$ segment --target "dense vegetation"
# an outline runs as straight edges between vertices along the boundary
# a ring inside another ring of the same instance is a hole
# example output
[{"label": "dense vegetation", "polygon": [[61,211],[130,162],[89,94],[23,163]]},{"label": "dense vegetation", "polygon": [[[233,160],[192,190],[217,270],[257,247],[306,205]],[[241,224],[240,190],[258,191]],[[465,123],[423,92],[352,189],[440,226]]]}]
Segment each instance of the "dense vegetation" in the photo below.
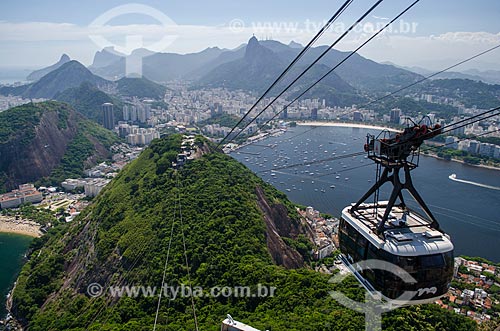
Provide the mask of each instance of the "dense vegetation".
[{"label": "dense vegetation", "polygon": [[427,92],[445,97],[456,99],[463,103],[467,107],[476,107],[482,109],[488,109],[498,107],[500,95],[500,85],[488,84],[479,81],[475,81],[467,79],[440,79],[431,81],[420,88],[420,93],[427,93]]},{"label": "dense vegetation", "polygon": [[452,106],[443,104],[431,103],[422,100],[416,101],[412,98],[404,97],[402,98],[387,98],[377,103],[372,106],[375,110],[381,114],[389,114],[390,110],[396,108],[400,108],[405,116],[421,117],[430,113],[436,114],[437,118],[450,119],[459,114],[458,108]]},{"label": "dense vegetation", "polygon": [[163,99],[166,91],[166,87],[151,81],[145,78],[122,78],[116,82],[118,91],[122,96],[127,96],[131,97],[135,96],[141,98]]},{"label": "dense vegetation", "polygon": [[[0,191],[4,191],[26,181],[36,181],[47,175],[51,178],[44,178],[43,184],[57,184],[65,178],[78,176],[82,175],[84,166],[89,157],[100,158],[106,158],[110,155],[106,150],[119,139],[116,135],[93,122],[76,113],[70,105],[53,101],[49,101],[35,104],[31,103],[9,109],[0,113],[0,174]],[[27,165],[31,167],[27,169],[20,168]]]},{"label": "dense vegetation", "polygon": [[[181,136],[155,141],[104,190],[89,209],[71,224],[59,227],[35,242],[28,262],[22,270],[14,295],[14,310],[17,316],[30,325],[30,330],[152,330],[158,297],[121,297],[112,301],[107,298],[91,298],[84,294],[88,285],[95,282],[105,285],[134,285],[157,286],[161,284],[172,224],[174,233],[165,279],[170,287],[189,283],[183,252],[183,234],[185,238],[192,286],[202,286],[205,293],[213,286],[250,286],[254,292],[258,284],[277,287],[274,297],[198,297],[194,299],[200,330],[218,330],[227,313],[262,330],[359,330],[364,328],[364,316],[343,307],[327,294],[332,289],[340,290],[359,301],[364,294],[351,278],[341,285],[329,284],[329,277],[306,268],[290,270],[274,265],[266,246],[266,228],[261,211],[257,204],[256,188],[261,186],[270,205],[283,203],[291,214],[294,208],[284,195],[265,183],[242,165],[225,155],[213,153],[189,163],[180,171],[172,170],[171,163],[180,149]],[[434,307],[425,306],[393,312],[385,317],[384,324],[387,330],[399,330],[406,325],[414,330],[475,330],[474,322]],[[161,330],[181,330],[194,329],[190,298],[178,298],[174,300],[163,299],[158,323]]]},{"label": "dense vegetation", "polygon": [[[108,130],[103,128],[89,120],[81,119],[78,125],[78,130],[77,134],[70,143],[67,148],[66,152],[60,161],[59,166],[54,169],[48,178],[41,180],[45,184],[58,185],[64,180],[68,178],[77,178],[82,176],[86,163],[87,159],[95,154],[96,142],[103,145],[108,151],[114,143],[119,141],[118,136]],[[100,158],[97,162],[102,161]]]},{"label": "dense vegetation", "polygon": [[63,128],[66,124],[64,119],[67,119],[69,108],[67,105],[48,102],[35,104],[30,103],[12,108],[6,111],[0,112],[0,145],[9,143],[22,136],[22,139],[18,143],[23,147],[30,143],[35,136],[35,128],[39,123],[44,112],[51,111],[55,111],[61,120],[58,124],[58,128]]},{"label": "dense vegetation", "polygon": [[[234,115],[232,115],[225,113],[221,113],[223,114],[216,114],[210,118],[206,120],[199,122],[197,126],[202,127],[206,125],[210,125],[219,124],[220,126],[233,128],[231,127],[233,127],[238,123],[240,118]],[[245,124],[243,121],[238,127],[243,128]]]},{"label": "dense vegetation", "polygon": [[89,82],[84,82],[78,87],[70,88],[55,95],[55,100],[66,102],[72,105],[75,109],[86,117],[100,124],[103,124],[103,113],[100,106],[104,103],[114,103],[114,115],[115,121],[119,121],[123,119],[122,104],[118,100],[114,99],[100,90]]},{"label": "dense vegetation", "polygon": [[38,208],[34,206],[30,203],[26,203],[21,205],[18,209],[1,209],[1,215],[8,216],[17,216],[23,219],[28,220],[34,221],[43,226],[46,226],[50,224],[53,225],[57,224],[58,221],[54,213],[49,209],[42,208]]}]

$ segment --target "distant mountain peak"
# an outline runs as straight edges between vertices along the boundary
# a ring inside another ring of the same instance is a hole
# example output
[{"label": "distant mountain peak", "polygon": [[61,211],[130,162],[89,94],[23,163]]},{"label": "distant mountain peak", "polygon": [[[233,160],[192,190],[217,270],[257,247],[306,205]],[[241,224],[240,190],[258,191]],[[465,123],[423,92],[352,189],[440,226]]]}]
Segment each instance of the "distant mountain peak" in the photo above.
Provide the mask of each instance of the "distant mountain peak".
[{"label": "distant mountain peak", "polygon": [[255,36],[252,36],[249,41],[246,47],[245,54],[245,58],[248,59],[254,59],[258,57],[265,56],[267,52],[268,53],[272,53],[273,52],[261,45]]},{"label": "distant mountain peak", "polygon": [[61,62],[65,63],[71,61],[71,59],[67,54],[63,53],[60,58],[59,62]]},{"label": "distant mountain peak", "polygon": [[249,40],[248,44],[255,43],[255,42],[258,43],[258,40],[255,36],[254,34]]},{"label": "distant mountain peak", "polygon": [[80,86],[83,82],[88,81],[97,86],[101,86],[110,83],[102,78],[94,75],[82,64],[76,60],[72,60],[65,63],[55,70],[50,72],[41,78],[35,83],[30,85],[23,94],[23,96],[31,98],[53,98],[57,93],[69,88]]},{"label": "distant mountain peak", "polygon": [[67,62],[71,61],[70,57],[67,54],[63,53],[58,62],[50,66],[37,70],[34,71],[27,76],[27,80],[30,81],[37,81],[44,76],[49,73],[57,69]]},{"label": "distant mountain peak", "polygon": [[96,68],[104,67],[116,62],[120,61],[125,55],[115,50],[114,46],[110,46],[103,48],[101,51],[97,51],[94,56],[94,59],[92,64],[91,67]]},{"label": "distant mountain peak", "polygon": [[303,45],[292,40],[288,45],[289,47],[294,48],[303,48]]},{"label": "distant mountain peak", "polygon": [[102,52],[106,52],[120,56],[125,56],[125,54],[121,53],[114,48],[114,46],[108,46],[104,48],[100,51]]}]

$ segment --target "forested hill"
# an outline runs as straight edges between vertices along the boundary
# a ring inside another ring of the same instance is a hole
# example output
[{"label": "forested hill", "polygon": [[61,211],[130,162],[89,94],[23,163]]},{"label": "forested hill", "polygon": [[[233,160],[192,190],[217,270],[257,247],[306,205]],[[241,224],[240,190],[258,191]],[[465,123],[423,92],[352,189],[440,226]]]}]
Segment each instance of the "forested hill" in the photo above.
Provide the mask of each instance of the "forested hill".
[{"label": "forested hill", "polygon": [[45,177],[48,183],[57,185],[66,178],[82,175],[85,165],[89,166],[100,160],[110,157],[109,147],[119,140],[116,135],[82,116],[66,103],[49,101],[40,103],[30,103],[0,112],[0,192],[15,188],[20,184],[37,181]]},{"label": "forested hill", "polygon": [[[34,242],[29,258],[20,275],[14,294],[13,314],[32,330],[153,330],[158,297],[125,297],[110,299],[109,293],[95,299],[86,294],[89,284],[97,283],[107,288],[111,285],[161,286],[165,266],[165,281],[169,286],[188,285],[203,289],[203,296],[194,298],[199,330],[220,330],[220,323],[228,314],[261,330],[364,330],[364,316],[339,305],[328,293],[335,286],[328,282],[329,276],[315,272],[308,266],[307,251],[311,246],[304,236],[307,232],[300,224],[293,206],[283,194],[264,182],[244,166],[228,156],[211,150],[203,138],[196,138],[197,159],[190,161],[180,170],[172,169],[172,163],[181,149],[182,136],[174,135],[154,142],[137,159],[123,169],[117,177],[104,189],[91,206],[72,223],[56,229]],[[416,308],[399,310],[386,316],[384,323],[386,330],[475,330],[475,323],[434,306],[424,306]],[[161,302],[157,330],[195,330],[190,297],[172,299]],[[258,284],[276,287],[275,296],[223,297],[210,297],[210,289],[216,286],[249,286],[255,293]],[[359,300],[365,294],[352,282],[336,287]],[[185,265],[183,235],[190,269]],[[165,265],[168,251],[170,260]]]}]

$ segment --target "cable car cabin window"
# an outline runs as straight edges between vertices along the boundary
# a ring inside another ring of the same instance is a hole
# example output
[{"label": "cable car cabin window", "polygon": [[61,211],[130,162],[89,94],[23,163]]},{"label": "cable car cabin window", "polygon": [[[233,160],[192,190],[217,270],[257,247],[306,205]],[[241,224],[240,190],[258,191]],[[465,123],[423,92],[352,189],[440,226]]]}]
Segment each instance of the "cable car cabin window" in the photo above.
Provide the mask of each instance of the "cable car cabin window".
[{"label": "cable car cabin window", "polygon": [[356,245],[356,249],[360,259],[366,259],[367,241],[367,240],[364,236],[360,235],[359,234],[357,240]]},{"label": "cable car cabin window", "polygon": [[454,255],[453,251],[449,251],[451,252],[444,253],[443,255],[445,262],[446,267],[448,268],[452,268],[454,263]]},{"label": "cable car cabin window", "polygon": [[346,233],[347,233],[347,223],[342,217],[340,225],[340,231]]},{"label": "cable car cabin window", "polygon": [[379,252],[378,254],[379,249],[375,247],[372,243],[368,243],[368,246],[367,259],[379,259]]},{"label": "cable car cabin window", "polygon": [[424,269],[433,268],[444,267],[445,263],[444,259],[442,254],[434,254],[436,255],[421,256],[420,259],[420,266]]},{"label": "cable car cabin window", "polygon": [[356,230],[346,221],[342,218],[341,225],[341,229],[340,236],[341,242],[344,247],[345,253],[350,254],[356,261],[364,255],[360,255],[358,251],[358,247],[356,243],[357,237],[358,239],[358,234]]},{"label": "cable car cabin window", "polygon": [[414,272],[418,271],[417,261],[417,257],[400,257],[402,256],[398,257],[398,266],[399,266],[409,273],[414,273]]}]

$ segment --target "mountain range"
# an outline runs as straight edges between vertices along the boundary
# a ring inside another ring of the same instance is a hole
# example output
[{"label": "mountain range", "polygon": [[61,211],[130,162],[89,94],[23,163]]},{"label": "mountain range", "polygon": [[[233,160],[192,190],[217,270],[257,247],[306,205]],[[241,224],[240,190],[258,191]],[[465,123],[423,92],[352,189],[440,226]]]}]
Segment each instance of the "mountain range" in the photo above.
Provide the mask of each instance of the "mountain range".
[{"label": "mountain range", "polygon": [[51,71],[34,83],[13,87],[5,86],[0,88],[0,94],[6,95],[11,94],[16,95],[20,95],[27,98],[53,98],[58,94],[69,88],[76,88],[86,82],[98,88],[109,90],[115,89],[117,94],[130,97],[132,96],[156,98],[160,98],[164,95],[166,88],[161,85],[151,81],[146,78],[123,77],[115,82],[110,81],[94,74],[82,64],[76,60],[72,60]]},{"label": "mountain range", "polygon": [[[258,40],[254,36],[248,42],[233,50],[209,48],[201,52],[189,54],[155,53],[145,49],[138,49],[127,56],[116,51],[112,48],[106,48],[96,53],[92,65],[87,68],[75,60],[60,64],[68,59],[64,55],[59,62],[38,72],[49,72],[32,84],[13,87],[0,87],[0,94],[20,95],[26,98],[57,98],[67,101],[76,99],[68,97],[69,93],[75,93],[82,83],[87,82],[107,93],[113,93],[119,96],[161,99],[166,91],[165,86],[157,83],[179,79],[190,82],[192,88],[226,88],[232,90],[242,90],[256,94],[262,93],[297,55],[303,47],[296,43],[285,44],[271,40]],[[400,88],[422,79],[421,74],[390,64],[383,64],[372,61],[354,53],[350,58],[311,90],[303,97],[325,99],[328,106],[348,106],[365,103],[369,99]],[[294,98],[351,53],[331,50],[287,91],[286,98]],[[305,54],[272,91],[270,95],[275,95],[282,90],[321,54],[327,51],[327,45],[310,48]],[[143,78],[125,77],[126,61],[142,58]],[[470,97],[470,104],[484,109],[483,101],[489,105],[496,100],[495,94],[479,98]],[[417,87],[423,91],[433,89],[433,83],[427,82]],[[458,83],[466,88],[471,85],[465,79]],[[478,72],[471,72],[461,78],[472,77]],[[496,72],[488,72],[489,77],[494,80]],[[60,97],[66,89],[72,89],[64,97]],[[80,111],[82,102],[74,107]],[[96,99],[106,99],[96,93]],[[383,103],[378,106],[385,109],[387,105]],[[444,80],[441,85],[451,85]],[[88,88],[83,93],[88,96]],[[108,81],[100,76],[112,79]]]},{"label": "mountain range", "polygon": [[[481,71],[476,69],[468,69],[460,72],[456,71],[446,71],[435,76],[430,79],[466,79],[470,80],[483,82],[489,84],[500,84],[500,71],[494,70]],[[394,66],[416,73],[423,76],[429,76],[439,71],[434,71],[420,67],[416,66],[408,67],[403,66],[399,66],[390,62],[384,62],[384,64],[388,64]]]},{"label": "mountain range", "polygon": [[[260,83],[252,79],[264,79],[257,90],[260,90],[277,75],[301,50],[302,46],[296,43],[285,44],[271,40],[259,41],[253,36],[247,44],[232,50],[213,48],[209,48],[201,52],[183,55],[168,53],[154,53],[143,58],[143,75],[154,81],[163,82],[174,79],[182,79],[190,81],[202,86],[224,87],[232,89],[239,89],[256,90],[256,85]],[[338,68],[335,73],[346,83],[357,89],[372,91],[387,90],[411,83],[422,77],[418,74],[392,65],[381,64],[367,59],[355,53],[349,60]],[[95,73],[108,78],[124,77],[125,73],[125,56],[107,48],[95,54],[94,62],[89,68]],[[315,68],[316,72],[310,74],[311,78],[318,78],[350,53],[332,49],[319,63]],[[310,49],[298,63],[297,68],[303,68],[326,50],[326,46],[318,46]],[[250,74],[248,82],[242,81],[246,74]],[[132,57],[137,55],[132,52]]]}]

